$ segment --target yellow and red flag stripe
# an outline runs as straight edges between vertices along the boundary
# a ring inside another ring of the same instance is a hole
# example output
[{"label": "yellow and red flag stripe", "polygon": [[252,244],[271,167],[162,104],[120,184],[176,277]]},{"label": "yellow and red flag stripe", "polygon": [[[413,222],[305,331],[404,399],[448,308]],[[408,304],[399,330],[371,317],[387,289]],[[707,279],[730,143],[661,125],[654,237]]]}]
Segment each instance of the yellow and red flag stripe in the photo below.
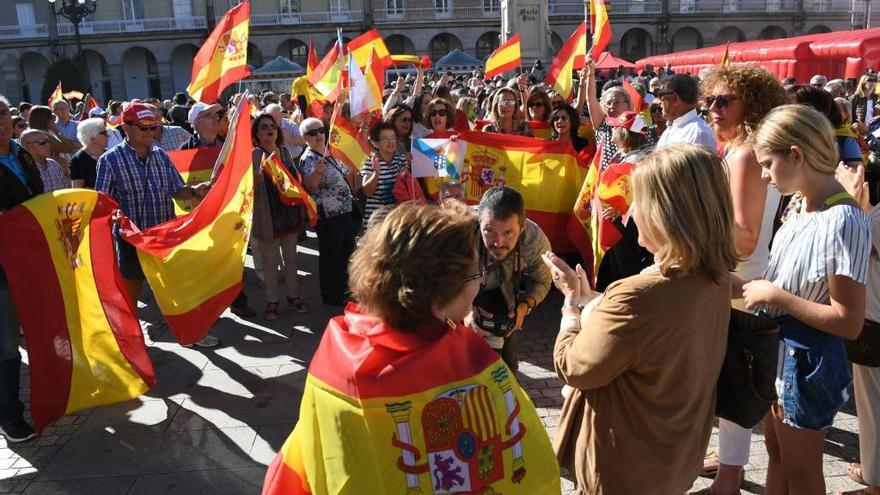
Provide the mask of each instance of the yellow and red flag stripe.
[{"label": "yellow and red flag stripe", "polygon": [[426,69],[431,68],[431,63],[430,58],[426,55],[421,56],[413,55],[397,54],[399,55],[391,55],[391,60],[393,65],[402,64],[409,64]]},{"label": "yellow and red flag stripe", "polygon": [[247,63],[247,51],[249,31],[250,2],[244,1],[227,12],[220,20],[194,58],[192,70],[192,80],[186,91],[197,101],[211,103],[215,102],[226,87],[248,76],[250,72]]},{"label": "yellow and red flag stripe", "polygon": [[559,467],[534,406],[504,362],[475,334],[460,324],[451,329],[440,322],[410,334],[394,329],[375,317],[365,315],[352,303],[343,314],[330,320],[310,365],[297,424],[268,469],[263,486],[263,495],[318,495],[360,492],[359,488],[368,486],[376,493],[522,493],[533,495],[559,494]]},{"label": "yellow and red flag stripe", "polygon": [[276,188],[283,203],[290,206],[304,205],[306,208],[311,227],[317,226],[318,215],[316,203],[306,190],[302,185],[281,162],[275,154],[264,157],[261,163],[261,167],[264,172],[268,174],[273,184]]},{"label": "yellow and red flag stripe", "polygon": [[584,64],[584,59],[586,52],[586,32],[587,28],[586,23],[581,23],[563,46],[554,59],[545,78],[545,82],[556,90],[566,101],[570,100],[573,88],[573,71],[582,68]]},{"label": "yellow and red flag stripe", "polygon": [[[191,186],[197,184],[210,180],[212,176],[212,172],[221,148],[220,146],[172,151],[167,152],[173,163],[183,179],[184,183]],[[183,215],[193,210],[198,203],[196,200],[189,200],[181,201],[175,200],[175,210],[178,216]]]},{"label": "yellow and red flag stripe", "polygon": [[29,356],[32,415],[37,432],[60,417],[81,409],[129,400],[145,392],[155,384],[155,373],[146,351],[142,331],[133,306],[126,296],[126,287],[116,262],[112,232],[114,214],[119,207],[112,198],[96,191],[83,189],[67,189],[37,196],[0,216],[0,262],[9,280],[11,292],[24,333]]},{"label": "yellow and red flag stripe", "polygon": [[603,51],[606,49],[611,40],[612,35],[611,28],[606,5],[604,0],[590,0],[590,8],[592,16],[592,45],[589,52],[592,60],[598,60]]},{"label": "yellow and red flag stripe", "polygon": [[547,121],[543,121],[529,120],[528,122],[529,126],[532,130],[535,138],[546,139],[550,139],[552,134],[552,130],[551,126]]},{"label": "yellow and red flag stripe", "polygon": [[359,130],[350,122],[341,115],[338,115],[333,118],[333,125],[330,131],[329,148],[331,156],[339,160],[353,171],[358,171],[366,158],[371,154],[372,149],[369,143]]},{"label": "yellow and red flag stripe", "polygon": [[311,74],[313,70],[317,67],[319,62],[316,51],[314,45],[313,38],[314,37],[310,36],[309,49],[307,63],[307,67],[306,74],[307,76]]},{"label": "yellow and red flag stripe", "polygon": [[622,235],[616,226],[610,221],[602,217],[601,212],[605,207],[613,207],[619,211],[621,217],[625,218],[632,203],[632,188],[631,179],[633,163],[612,163],[600,174],[594,202],[593,214],[594,218],[594,231],[598,234],[593,236],[594,272],[598,274],[598,270],[605,253],[618,242],[622,239]]},{"label": "yellow and red flag stripe", "polygon": [[385,86],[385,67],[382,62],[377,53],[372,52],[365,71],[364,75],[371,92],[378,103],[379,107],[378,110],[381,110],[383,100],[382,96],[382,92]]},{"label": "yellow and red flag stripe", "polygon": [[378,30],[372,29],[350,41],[345,46],[354,59],[356,64],[363,70],[367,65],[372,51],[375,50],[377,58],[384,67],[388,67],[392,65],[391,55],[387,47]]},{"label": "yellow and red flag stripe", "polygon": [[344,49],[339,39],[331,49],[307,77],[310,84],[325,98],[331,102],[335,102],[341,93],[345,86],[343,71],[341,61]]},{"label": "yellow and red flag stripe", "polygon": [[513,70],[521,65],[520,33],[516,33],[513,37],[500,46],[490,55],[485,64],[485,77],[489,79],[508,71]]},{"label": "yellow and red flag stripe", "polygon": [[602,144],[599,144],[588,167],[586,174],[580,182],[581,186],[573,207],[573,212],[567,226],[567,235],[580,254],[585,263],[585,267],[590,270],[590,278],[592,282],[595,276],[594,263],[593,242],[597,236],[593,217],[599,213],[594,210],[594,200],[598,185],[602,151]]},{"label": "yellow and red flag stripe", "polygon": [[126,239],[137,248],[141,266],[152,289],[159,307],[169,326],[179,342],[185,345],[199,341],[238,294],[241,288],[245,251],[249,239],[253,207],[253,173],[251,152],[253,148],[250,135],[250,101],[243,97],[232,123],[230,134],[218,157],[218,171],[212,189],[191,213],[140,232],[129,222],[125,229]]}]

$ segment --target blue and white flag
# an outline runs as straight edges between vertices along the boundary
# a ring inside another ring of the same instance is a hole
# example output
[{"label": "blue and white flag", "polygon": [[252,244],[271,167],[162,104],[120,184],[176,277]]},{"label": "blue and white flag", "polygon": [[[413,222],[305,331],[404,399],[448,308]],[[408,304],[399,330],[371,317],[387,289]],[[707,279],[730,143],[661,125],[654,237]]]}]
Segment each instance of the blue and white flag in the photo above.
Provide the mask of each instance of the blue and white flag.
[{"label": "blue and white flag", "polygon": [[464,153],[460,152],[467,145],[464,141],[448,139],[414,139],[411,150],[412,156],[412,171],[414,177],[447,177],[453,179],[459,179]]}]

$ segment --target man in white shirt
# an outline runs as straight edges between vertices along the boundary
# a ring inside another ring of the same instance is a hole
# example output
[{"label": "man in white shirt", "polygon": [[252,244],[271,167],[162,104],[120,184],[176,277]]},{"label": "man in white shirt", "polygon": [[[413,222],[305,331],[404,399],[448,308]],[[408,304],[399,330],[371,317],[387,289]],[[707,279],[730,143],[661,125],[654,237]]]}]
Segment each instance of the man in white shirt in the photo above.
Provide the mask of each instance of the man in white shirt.
[{"label": "man in white shirt", "polygon": [[675,143],[687,143],[704,145],[714,152],[717,146],[714,132],[697,112],[699,89],[697,80],[692,76],[684,74],[676,74],[661,81],[660,91],[655,95],[660,102],[663,117],[667,122],[668,127],[660,137],[657,143],[656,148]]}]

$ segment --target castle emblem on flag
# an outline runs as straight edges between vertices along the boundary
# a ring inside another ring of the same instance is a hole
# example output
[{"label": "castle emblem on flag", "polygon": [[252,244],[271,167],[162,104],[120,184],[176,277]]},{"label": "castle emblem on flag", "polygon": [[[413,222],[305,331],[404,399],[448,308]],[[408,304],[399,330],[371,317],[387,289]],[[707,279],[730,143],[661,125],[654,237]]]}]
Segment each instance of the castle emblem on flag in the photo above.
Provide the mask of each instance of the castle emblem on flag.
[{"label": "castle emblem on flag", "polygon": [[226,57],[232,60],[235,60],[241,57],[246,57],[246,50],[248,38],[247,34],[231,32],[224,34],[218,45],[217,49]]},{"label": "castle emblem on flag", "polygon": [[67,203],[64,205],[59,205],[57,209],[58,216],[55,221],[57,231],[59,236],[58,238],[63,247],[71,269],[75,269],[83,265],[82,257],[78,254],[79,246],[83,237],[81,222],[81,216],[87,207],[85,202],[78,203]]},{"label": "castle emblem on flag", "polygon": [[[513,395],[506,367],[500,366],[491,372],[492,380],[499,390],[493,390],[485,384],[467,384],[447,390],[437,396],[422,409],[420,416],[424,442],[414,442],[410,419],[413,407],[411,401],[385,405],[396,425],[397,432],[392,439],[392,445],[402,450],[396,466],[405,473],[408,488],[411,493],[418,491],[420,486],[419,475],[427,473],[430,477],[433,493],[442,494],[474,494],[493,493],[491,485],[505,477],[503,452],[511,448],[513,461],[511,481],[518,484],[526,475],[521,441],[527,431],[519,421],[520,405]],[[422,456],[415,443],[424,443],[428,462],[416,464]],[[499,402],[503,396],[503,415],[499,415]]]}]

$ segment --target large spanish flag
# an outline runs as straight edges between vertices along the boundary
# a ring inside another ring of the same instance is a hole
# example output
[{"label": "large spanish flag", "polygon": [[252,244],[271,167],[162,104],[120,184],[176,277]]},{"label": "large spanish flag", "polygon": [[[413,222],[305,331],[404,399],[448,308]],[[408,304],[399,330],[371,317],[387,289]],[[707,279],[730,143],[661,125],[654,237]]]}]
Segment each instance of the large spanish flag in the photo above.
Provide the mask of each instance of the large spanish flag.
[{"label": "large spanish flag", "polygon": [[586,23],[581,23],[563,46],[554,59],[545,78],[545,82],[556,90],[566,101],[570,100],[573,87],[573,71],[583,68],[586,51],[586,34],[587,28]]},{"label": "large spanish flag", "polygon": [[274,153],[272,155],[264,157],[261,163],[261,167],[264,172],[269,175],[272,183],[278,192],[281,200],[285,205],[294,206],[302,205],[305,206],[312,227],[316,226],[318,218],[317,206],[314,200],[308,193],[304,187],[282,163]]},{"label": "large spanish flag", "polygon": [[[215,147],[200,148],[185,150],[169,151],[167,153],[186,184],[191,186],[197,184],[210,180],[212,176],[212,172],[221,149],[220,145]],[[175,210],[178,215],[183,215],[193,210],[198,203],[194,200],[179,201],[175,200]]]},{"label": "large spanish flag", "polygon": [[336,115],[332,120],[333,124],[330,131],[329,148],[330,154],[350,168],[353,172],[359,170],[363,164],[365,159],[371,154],[372,149],[369,143],[366,139],[351,122],[340,115]]},{"label": "large spanish flag", "polygon": [[485,77],[489,79],[508,71],[513,70],[521,65],[520,33],[517,33],[500,46],[490,55],[485,64]]},{"label": "large spanish flag", "polygon": [[577,196],[579,185],[583,182],[587,169],[582,166],[577,155],[569,142],[550,141],[542,139],[471,131],[460,133],[445,152],[446,157],[455,167],[465,187],[466,200],[477,204],[485,191],[494,186],[503,184],[515,188],[523,195],[528,218],[538,223],[549,239],[556,252],[572,252],[574,248],[567,232],[567,227]]},{"label": "large spanish flag", "polygon": [[223,16],[194,58],[192,72],[192,79],[187,91],[194,100],[210,103],[216,102],[225,87],[248,76],[250,72],[247,63],[247,51],[249,31],[250,2],[244,1],[231,9]]},{"label": "large spanish flag", "polygon": [[384,67],[388,67],[392,65],[391,55],[387,47],[378,30],[372,29],[350,41],[345,45],[348,51],[354,59],[356,64],[363,70],[366,68],[372,51],[375,50],[377,58]]},{"label": "large spanish flag", "polygon": [[263,488],[263,495],[385,494],[430,493],[559,495],[560,489],[559,468],[548,437],[532,403],[502,360],[476,335],[461,324],[451,329],[440,323],[413,333],[401,333],[376,318],[363,314],[351,303],[344,314],[330,320],[316,354],[312,359],[295,428],[268,469]]},{"label": "large spanish flag", "polygon": [[250,101],[243,97],[228,136],[218,158],[218,172],[211,190],[193,211],[186,215],[142,231],[129,224],[125,238],[137,248],[141,266],[152,289],[160,309],[179,342],[185,345],[199,341],[238,294],[241,288],[245,251],[249,238],[253,206],[253,177],[250,129]]},{"label": "large spanish flag", "polygon": [[155,384],[155,374],[147,354],[141,328],[133,307],[126,296],[125,284],[115,262],[112,217],[119,207],[112,198],[96,191],[83,189],[66,189],[34,198],[0,216],[0,262],[8,278],[13,300],[24,332],[29,358],[32,414],[37,432],[63,415],[90,407],[129,400],[145,392]]}]

